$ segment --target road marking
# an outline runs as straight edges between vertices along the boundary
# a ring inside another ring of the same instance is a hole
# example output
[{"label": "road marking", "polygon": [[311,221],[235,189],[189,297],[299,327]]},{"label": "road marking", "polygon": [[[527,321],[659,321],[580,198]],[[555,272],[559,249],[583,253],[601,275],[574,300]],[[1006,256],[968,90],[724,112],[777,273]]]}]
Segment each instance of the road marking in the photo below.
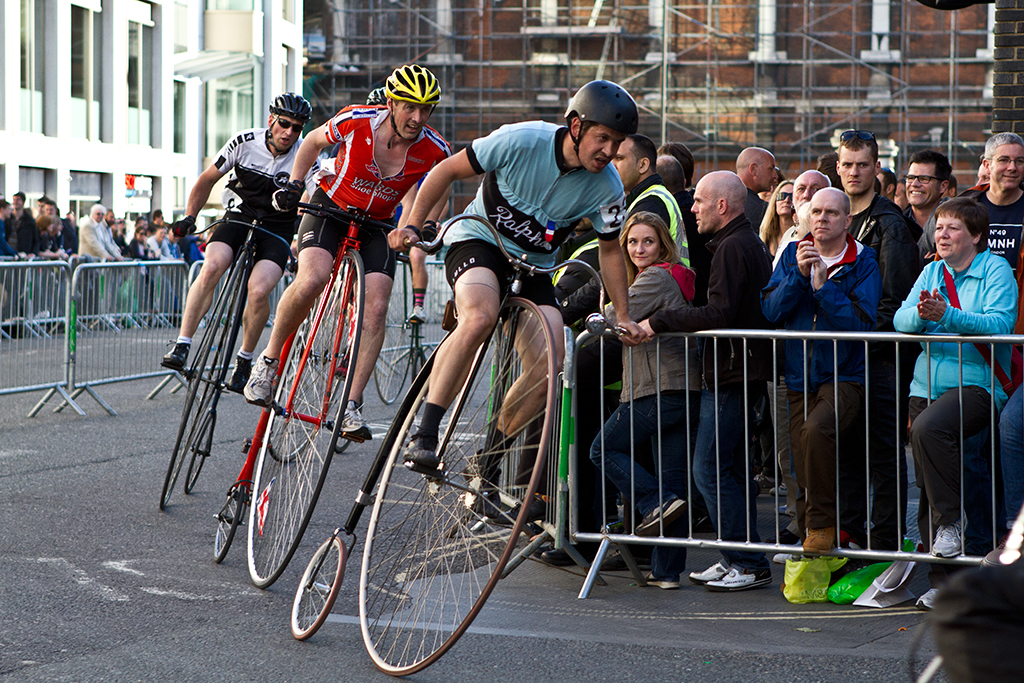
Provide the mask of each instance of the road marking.
[{"label": "road marking", "polygon": [[48,564],[59,568],[67,572],[70,578],[76,583],[83,587],[96,592],[106,600],[120,602],[129,600],[129,596],[99,582],[87,575],[85,571],[75,566],[63,558],[37,558],[33,561],[43,564]]},{"label": "road marking", "polygon": [[0,450],[0,458],[13,457],[31,455],[37,455],[40,451],[36,450],[18,449],[11,449],[9,450]]},{"label": "road marking", "polygon": [[107,561],[102,563],[102,566],[117,571],[133,574],[139,576],[146,576],[143,572],[129,567],[128,565],[139,561],[137,560],[124,560],[122,561]]},{"label": "road marking", "polygon": [[194,601],[213,601],[218,599],[217,596],[205,595],[199,595],[192,593],[188,593],[180,591],[160,589],[156,587],[142,587],[139,589],[146,593],[163,597],[173,597],[181,600]]}]

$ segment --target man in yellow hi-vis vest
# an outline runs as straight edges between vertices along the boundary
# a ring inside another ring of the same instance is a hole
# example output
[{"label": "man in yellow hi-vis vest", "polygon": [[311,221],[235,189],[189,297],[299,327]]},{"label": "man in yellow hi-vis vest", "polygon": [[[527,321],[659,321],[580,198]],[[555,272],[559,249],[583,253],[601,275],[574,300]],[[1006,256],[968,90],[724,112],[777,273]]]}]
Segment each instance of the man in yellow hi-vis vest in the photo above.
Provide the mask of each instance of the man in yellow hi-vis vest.
[{"label": "man in yellow hi-vis vest", "polygon": [[656,169],[657,161],[657,148],[648,137],[638,134],[628,135],[621,145],[613,161],[621,179],[626,193],[627,216],[639,211],[650,211],[661,217],[666,223],[679,249],[681,261],[685,267],[689,267],[689,256],[686,233],[683,223],[681,211],[673,195],[665,186]]}]

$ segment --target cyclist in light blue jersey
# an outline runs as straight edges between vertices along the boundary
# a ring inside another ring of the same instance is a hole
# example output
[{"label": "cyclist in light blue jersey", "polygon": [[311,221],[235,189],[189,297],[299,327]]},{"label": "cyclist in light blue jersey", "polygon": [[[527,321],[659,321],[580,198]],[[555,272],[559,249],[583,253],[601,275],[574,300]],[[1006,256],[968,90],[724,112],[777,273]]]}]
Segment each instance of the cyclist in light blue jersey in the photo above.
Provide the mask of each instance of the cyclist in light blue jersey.
[{"label": "cyclist in light blue jersey", "polygon": [[[566,127],[537,121],[506,125],[437,165],[422,184],[406,225],[421,226],[432,208],[454,181],[482,174],[485,178],[466,212],[487,217],[498,229],[507,250],[539,266],[553,266],[557,249],[581,219],[590,219],[598,233],[601,271],[627,345],[639,341],[643,334],[629,316],[625,261],[617,239],[625,213],[623,185],[611,162],[625,137],[637,131],[638,111],[635,102],[623,88],[608,81],[594,81],[581,88],[571,100],[565,115]],[[427,399],[419,426],[406,448],[405,459],[423,467],[436,468],[439,463],[436,451],[440,421],[467,378],[470,359],[494,327],[504,293],[514,272],[486,229],[465,220],[447,234],[446,272],[454,291],[460,324],[436,354]],[[562,321],[550,277],[544,275],[522,276],[520,296],[537,303],[553,330],[561,330]],[[415,231],[408,228],[393,231],[388,238],[393,249],[406,250],[419,239]],[[562,334],[554,334],[559,366],[564,354]],[[517,425],[505,425],[506,436],[513,437]]]}]

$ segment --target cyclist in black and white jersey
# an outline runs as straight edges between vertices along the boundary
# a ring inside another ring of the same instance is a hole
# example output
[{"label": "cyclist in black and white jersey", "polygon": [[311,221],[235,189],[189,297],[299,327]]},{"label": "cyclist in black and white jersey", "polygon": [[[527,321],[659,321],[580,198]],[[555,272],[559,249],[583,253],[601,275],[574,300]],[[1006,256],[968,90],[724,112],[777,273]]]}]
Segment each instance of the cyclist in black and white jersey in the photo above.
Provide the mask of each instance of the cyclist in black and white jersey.
[{"label": "cyclist in black and white jersey", "polygon": [[[172,226],[176,239],[195,231],[195,217],[207,201],[214,186],[226,174],[230,174],[221,196],[226,218],[250,224],[259,218],[261,227],[274,234],[258,233],[255,263],[248,282],[248,297],[244,314],[242,343],[228,389],[240,393],[250,375],[253,352],[270,314],[269,296],[284,272],[290,253],[290,245],[295,232],[297,210],[279,211],[272,206],[272,193],[288,181],[301,140],[301,130],[311,117],[311,107],[305,99],[293,93],[283,93],[271,104],[267,127],[240,131],[222,147],[213,163],[199,176],[188,197],[185,217]],[[209,238],[201,271],[189,292],[179,335],[172,349],[163,357],[162,366],[181,371],[186,363],[193,335],[211,305],[217,283],[231,265],[249,230],[238,223],[224,223]],[[305,178],[310,193],[316,188],[312,179],[318,168],[315,164]]]}]

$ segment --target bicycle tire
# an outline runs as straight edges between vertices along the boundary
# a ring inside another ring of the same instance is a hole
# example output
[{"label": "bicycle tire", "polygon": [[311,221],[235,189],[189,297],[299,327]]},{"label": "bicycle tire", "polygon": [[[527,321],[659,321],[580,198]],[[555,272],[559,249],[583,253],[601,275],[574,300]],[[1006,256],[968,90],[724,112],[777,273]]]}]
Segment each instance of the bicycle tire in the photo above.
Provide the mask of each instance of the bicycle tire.
[{"label": "bicycle tire", "polygon": [[[196,456],[204,461],[209,454],[215,422],[205,419],[207,411],[219,398],[223,376],[226,371],[222,363],[233,350],[228,348],[237,338],[237,329],[231,330],[242,321],[238,312],[244,305],[245,290],[243,286],[248,267],[247,251],[242,250],[233,265],[225,285],[207,317],[208,324],[202,340],[196,349],[192,364],[187,373],[188,385],[172,456],[166,473],[159,506],[161,511],[166,507],[187,455],[192,455],[186,479],[186,493],[191,493],[203,464],[196,465]],[[205,450],[195,448],[205,437]],[[196,398],[201,388],[203,392],[197,408]],[[207,436],[205,427],[211,428]]]},{"label": "bicycle tire", "polygon": [[[430,361],[418,376],[395,419],[398,426],[380,480],[364,546],[359,589],[360,626],[366,648],[377,667],[388,674],[402,676],[421,671],[447,652],[475,620],[521,540],[529,506],[514,503],[532,500],[543,475],[546,452],[550,444],[557,374],[552,333],[537,306],[515,297],[504,304],[499,323],[476,356],[464,389],[453,405],[438,448],[447,474],[443,480],[415,473],[404,466],[402,452],[429,387]],[[538,360],[525,368],[516,346],[530,340],[543,345]],[[481,513],[477,501],[487,496],[518,513],[503,513],[505,519]],[[512,440],[496,438],[499,423],[527,414],[529,419],[515,426]],[[517,400],[525,386],[539,405],[528,409],[526,400]],[[527,480],[514,474],[531,459]],[[481,464],[488,459],[498,463],[498,471]],[[543,447],[526,445],[528,436]]]},{"label": "bicycle tire", "polygon": [[286,412],[279,414],[273,410],[257,463],[249,514],[248,559],[250,579],[258,588],[266,588],[279,578],[296,550],[311,517],[335,451],[359,345],[364,299],[364,269],[358,251],[346,250],[318,325],[314,323],[321,304],[305,320],[297,333],[278,385],[276,401]]},{"label": "bicycle tire", "polygon": [[249,495],[248,482],[236,482],[230,489],[224,506],[217,516],[218,522],[214,545],[214,561],[219,564],[225,559],[234,539],[237,530],[246,514],[246,507],[249,501]]},{"label": "bicycle tire", "polygon": [[308,639],[325,623],[335,602],[343,581],[348,552],[339,535],[334,535],[321,544],[310,560],[298,585],[291,612],[291,630],[293,637],[300,641]]},{"label": "bicycle tire", "polygon": [[405,282],[408,278],[408,272],[402,269],[403,278],[396,277],[393,287],[397,288],[402,298],[397,301],[393,293],[388,308],[383,342],[373,373],[375,384],[379,398],[387,405],[393,404],[399,396],[408,376],[411,362],[411,348],[406,326],[409,313],[406,300],[407,290]]}]

